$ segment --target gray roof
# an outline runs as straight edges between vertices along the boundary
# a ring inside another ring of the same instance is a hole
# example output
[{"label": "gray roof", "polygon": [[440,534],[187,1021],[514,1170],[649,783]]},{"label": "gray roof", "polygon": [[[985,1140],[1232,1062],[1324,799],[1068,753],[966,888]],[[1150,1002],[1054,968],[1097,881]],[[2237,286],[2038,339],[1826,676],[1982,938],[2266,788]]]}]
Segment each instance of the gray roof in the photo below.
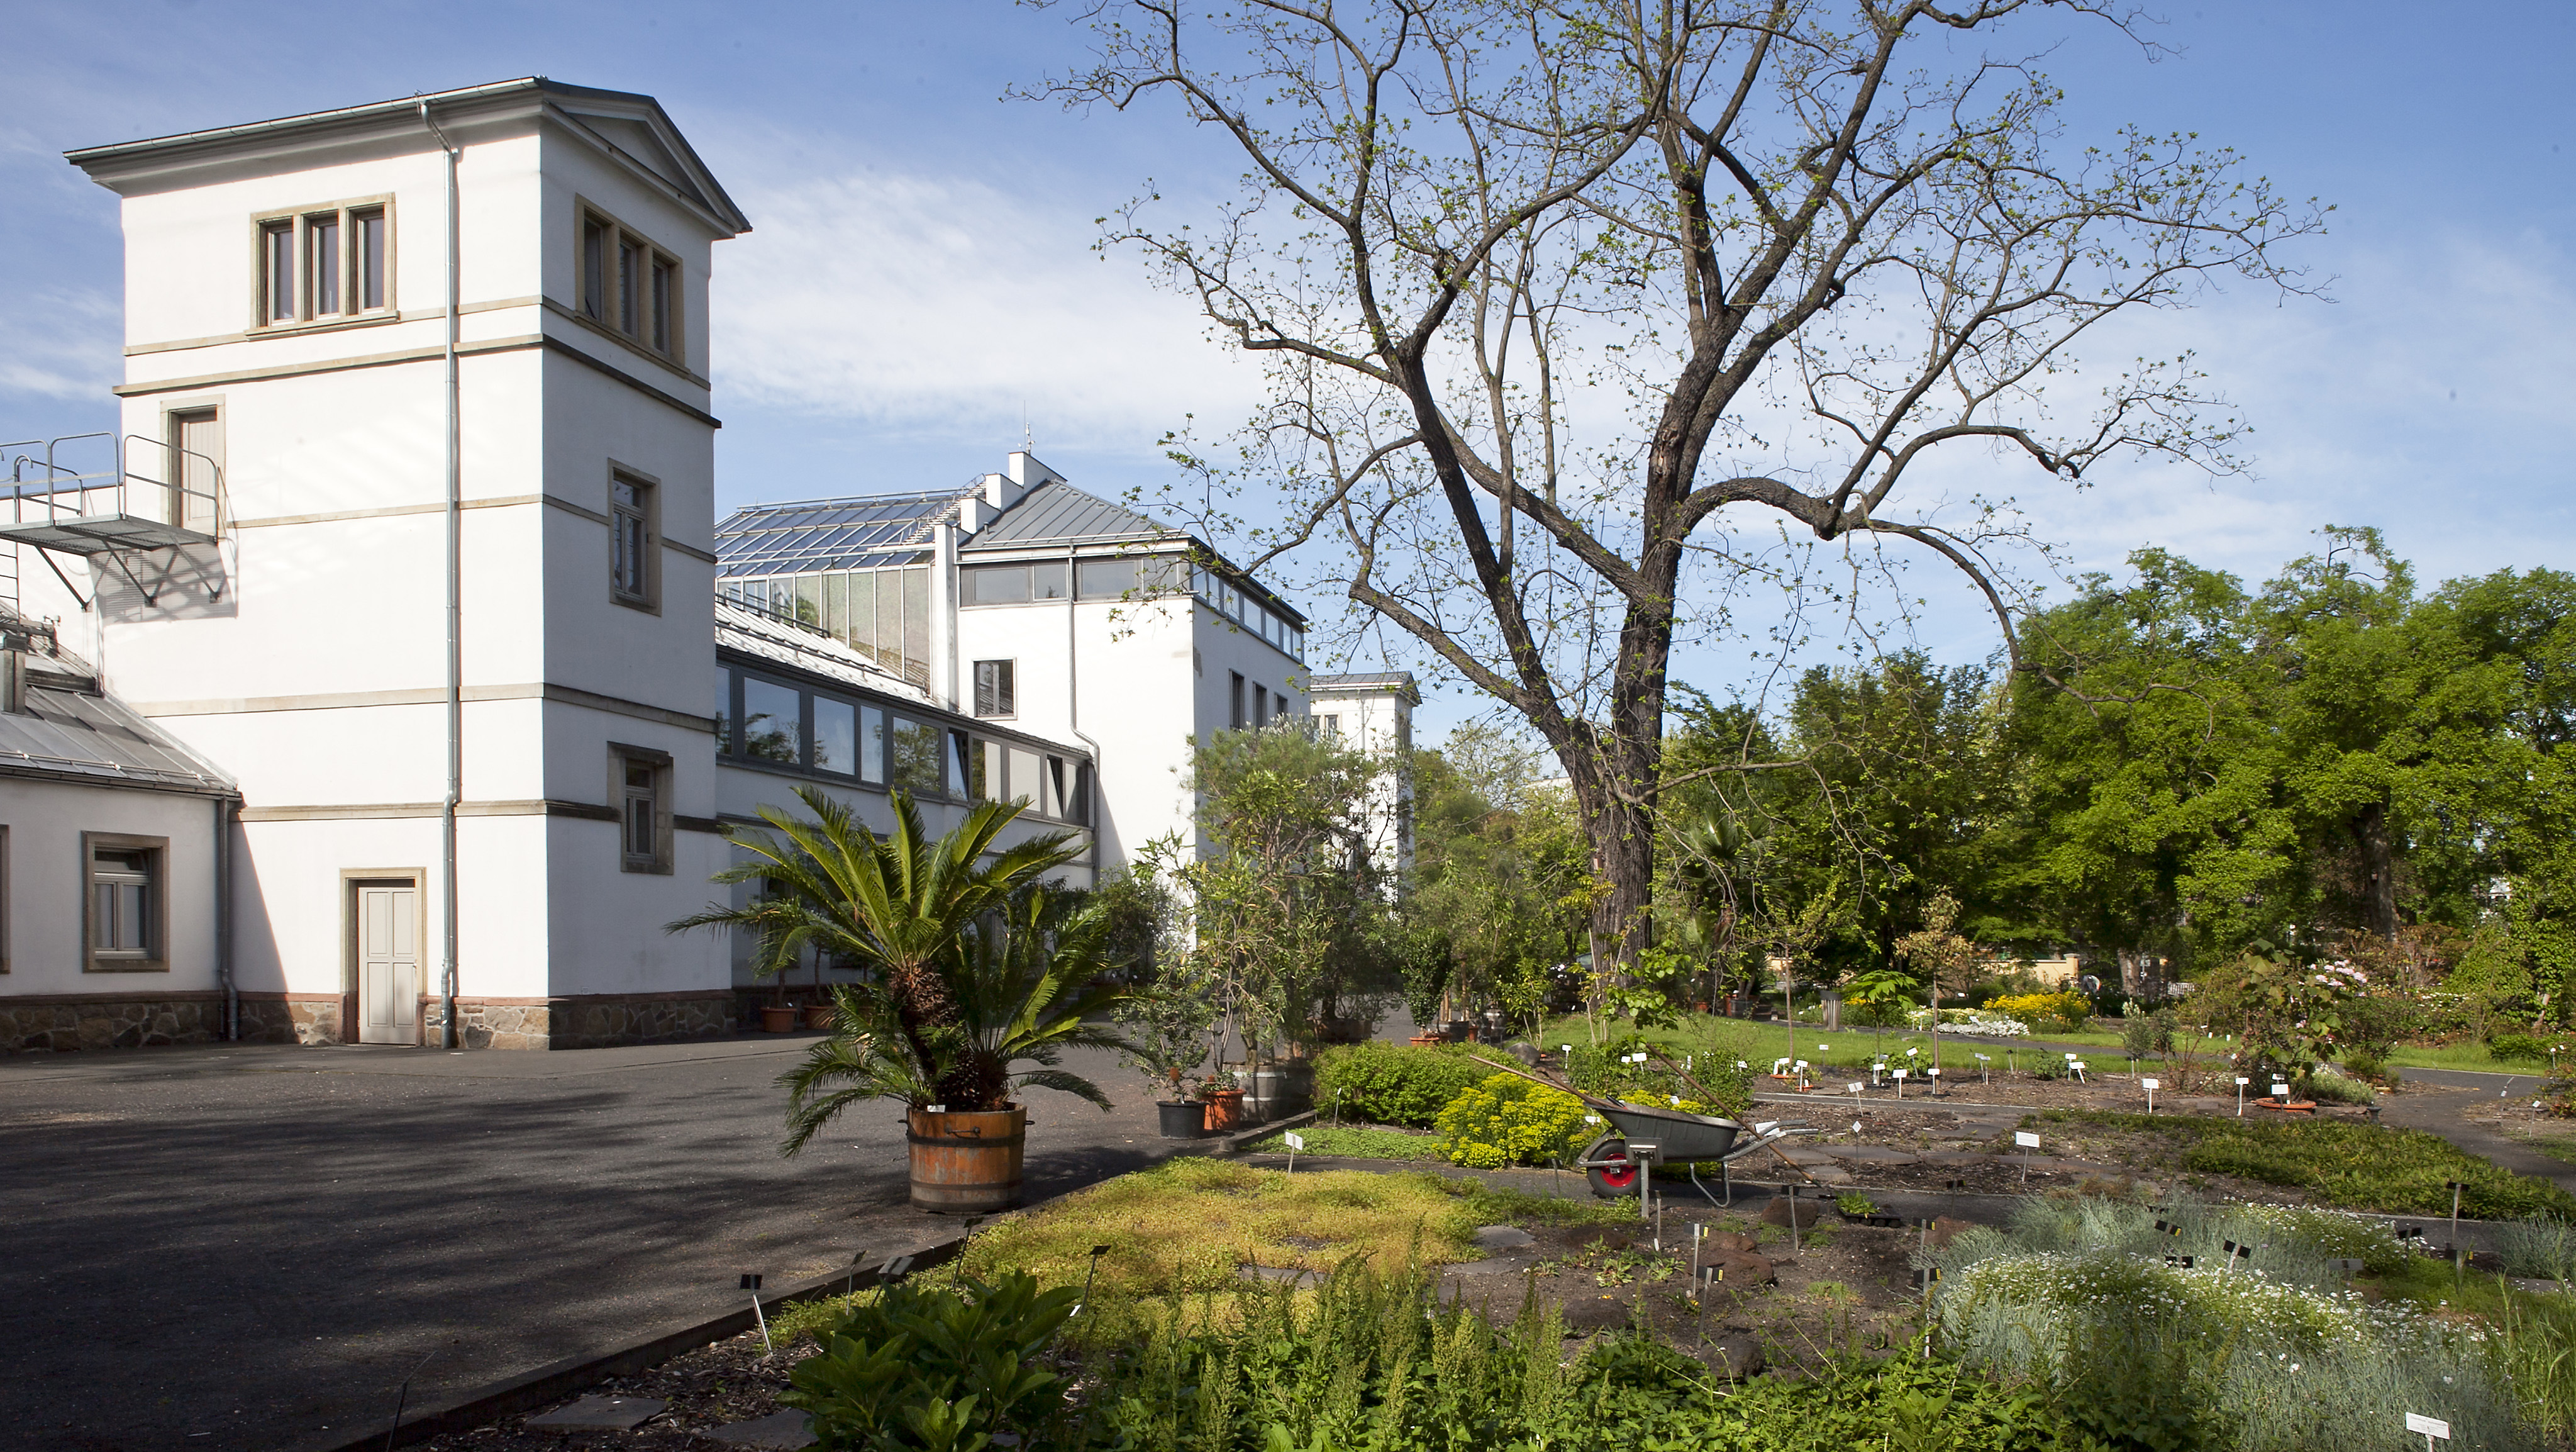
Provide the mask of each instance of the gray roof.
[{"label": "gray roof", "polygon": [[1188,537],[1150,518],[1056,480],[1033,489],[960,548],[960,554],[1015,549],[1044,545],[1145,541],[1188,542]]},{"label": "gray roof", "polygon": [[81,689],[31,682],[25,693],[26,714],[0,713],[0,775],[37,777],[74,782],[159,789],[213,796],[239,796],[237,785],[208,762],[120,701]]},{"label": "gray roof", "polygon": [[1306,679],[1306,688],[1309,696],[1355,695],[1382,691],[1398,695],[1411,704],[1420,705],[1420,697],[1415,677],[1407,671],[1310,676]]}]

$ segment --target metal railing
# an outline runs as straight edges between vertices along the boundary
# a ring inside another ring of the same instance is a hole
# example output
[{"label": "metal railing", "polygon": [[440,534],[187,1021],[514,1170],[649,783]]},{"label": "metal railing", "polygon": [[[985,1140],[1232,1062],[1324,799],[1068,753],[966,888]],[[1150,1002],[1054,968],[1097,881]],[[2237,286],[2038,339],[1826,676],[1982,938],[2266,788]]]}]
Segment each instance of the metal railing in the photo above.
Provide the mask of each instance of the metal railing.
[{"label": "metal railing", "polygon": [[[105,516],[147,519],[208,538],[220,537],[226,513],[221,467],[212,457],[169,441],[103,431],[0,444],[0,460],[6,463],[7,521],[9,525],[62,524]],[[91,441],[104,441],[104,450],[66,448]],[[75,465],[72,457],[105,453]]]}]

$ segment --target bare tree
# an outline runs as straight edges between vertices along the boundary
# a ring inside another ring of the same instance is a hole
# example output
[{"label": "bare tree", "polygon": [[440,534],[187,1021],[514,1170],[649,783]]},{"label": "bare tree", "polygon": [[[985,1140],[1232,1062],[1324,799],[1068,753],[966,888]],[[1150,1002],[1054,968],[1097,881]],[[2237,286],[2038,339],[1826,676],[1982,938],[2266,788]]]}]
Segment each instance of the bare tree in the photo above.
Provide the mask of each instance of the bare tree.
[{"label": "bare tree", "polygon": [[1348,596],[1529,721],[1563,764],[1609,885],[1595,928],[1631,961],[1648,917],[1668,661],[1678,631],[1717,630],[1736,592],[1775,566],[1768,537],[1908,541],[1967,573],[2012,642],[2012,588],[1994,562],[1991,518],[1955,526],[1901,485],[1938,453],[1982,448],[1971,484],[2013,463],[2073,482],[2115,455],[2160,454],[2228,470],[2235,423],[2204,389],[2187,356],[2132,364],[2079,419],[2054,418],[2042,386],[2078,366],[2072,346],[2120,313],[2181,305],[2216,272],[2301,291],[2276,251],[2320,222],[2191,137],[2120,133],[2097,148],[2062,143],[2055,87],[2028,62],[1988,52],[2044,49],[2043,12],[2136,32],[2136,19],[2084,0],[1985,0],[1948,9],[1922,0],[1243,0],[1201,14],[1181,0],[1085,0],[1096,63],[1039,89],[1071,105],[1125,108],[1165,95],[1229,138],[1248,162],[1240,198],[1170,224],[1151,195],[1106,221],[1106,245],[1139,247],[1234,346],[1266,360],[1269,398],[1227,465],[1175,450],[1215,480],[1262,491],[1281,523],[1247,528],[1255,568],[1305,546],[1322,546]]}]

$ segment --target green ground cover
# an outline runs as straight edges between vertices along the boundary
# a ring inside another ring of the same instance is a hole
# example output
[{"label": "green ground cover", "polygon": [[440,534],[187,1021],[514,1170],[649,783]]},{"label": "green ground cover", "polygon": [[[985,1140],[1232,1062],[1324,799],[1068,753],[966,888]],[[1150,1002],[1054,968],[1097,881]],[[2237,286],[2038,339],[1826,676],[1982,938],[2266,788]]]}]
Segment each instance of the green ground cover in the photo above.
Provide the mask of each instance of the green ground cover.
[{"label": "green ground cover", "polygon": [[2485,1219],[2517,1219],[2542,1216],[2576,1219],[2576,1197],[2548,1180],[2513,1173],[2427,1132],[2336,1120],[2264,1120],[2138,1115],[2088,1110],[2049,1110],[2025,1118],[2024,1124],[2082,1124],[2163,1140],[2166,1160],[2186,1171],[2225,1175],[2305,1190],[2323,1204],[2400,1214],[2448,1215],[2451,1205],[2450,1180],[2463,1183],[2462,1213]]},{"label": "green ground cover", "polygon": [[[1341,1157],[1407,1161],[1434,1161],[1442,1159],[1439,1136],[1371,1126],[1306,1125],[1296,1130],[1306,1145],[1299,1153]],[[1275,1134],[1251,1145],[1250,1153],[1286,1153],[1289,1147]]]}]

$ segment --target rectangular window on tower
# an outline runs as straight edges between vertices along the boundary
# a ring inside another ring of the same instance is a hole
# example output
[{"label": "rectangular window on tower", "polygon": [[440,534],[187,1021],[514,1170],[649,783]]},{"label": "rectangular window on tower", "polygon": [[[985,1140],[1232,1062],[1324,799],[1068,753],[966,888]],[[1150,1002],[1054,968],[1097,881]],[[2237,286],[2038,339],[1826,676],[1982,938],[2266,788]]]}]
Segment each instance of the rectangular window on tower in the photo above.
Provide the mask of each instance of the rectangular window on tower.
[{"label": "rectangular window on tower", "polygon": [[1010,717],[1015,715],[1015,660],[981,660],[974,663],[974,713],[980,717]]},{"label": "rectangular window on tower", "polygon": [[649,481],[621,472],[611,475],[610,494],[612,597],[617,603],[652,611],[658,604],[659,549],[657,489]]},{"label": "rectangular window on tower", "polygon": [[645,351],[676,361],[681,351],[682,280],[679,260],[643,234],[586,204],[581,208],[575,294],[577,315]]},{"label": "rectangular window on tower", "polygon": [[672,765],[671,754],[646,748],[610,744],[610,755],[621,844],[621,869],[627,872],[667,874],[671,872],[671,819],[668,803]]},{"label": "rectangular window on tower", "polygon": [[385,312],[391,306],[389,202],[369,200],[255,218],[254,329],[269,329],[347,321]]},{"label": "rectangular window on tower", "polygon": [[1229,727],[1238,731],[1246,725],[1246,680],[1240,673],[1230,673],[1230,685]]}]

